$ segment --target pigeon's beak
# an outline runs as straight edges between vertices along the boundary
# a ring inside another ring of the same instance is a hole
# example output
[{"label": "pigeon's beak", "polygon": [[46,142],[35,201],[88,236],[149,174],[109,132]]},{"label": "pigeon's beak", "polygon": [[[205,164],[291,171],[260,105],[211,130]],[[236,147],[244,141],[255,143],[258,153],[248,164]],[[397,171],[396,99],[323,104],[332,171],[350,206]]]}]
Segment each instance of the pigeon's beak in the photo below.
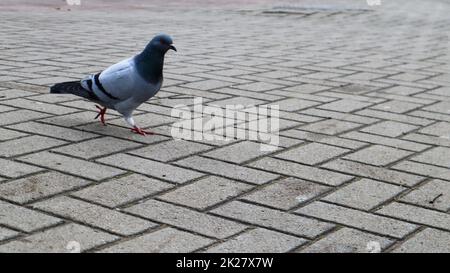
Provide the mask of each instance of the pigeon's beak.
[{"label": "pigeon's beak", "polygon": [[177,51],[176,47],[174,45],[170,45],[170,47],[169,48],[175,51]]}]

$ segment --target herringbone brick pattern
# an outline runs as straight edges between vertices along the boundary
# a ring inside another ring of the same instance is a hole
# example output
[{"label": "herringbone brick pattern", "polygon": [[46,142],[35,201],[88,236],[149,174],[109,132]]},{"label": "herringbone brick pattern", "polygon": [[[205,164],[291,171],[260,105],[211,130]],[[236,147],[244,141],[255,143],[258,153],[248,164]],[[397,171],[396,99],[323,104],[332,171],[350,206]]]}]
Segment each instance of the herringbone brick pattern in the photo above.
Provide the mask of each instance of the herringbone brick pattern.
[{"label": "herringbone brick pattern", "polygon": [[[372,250],[370,242],[377,242],[381,251],[393,252],[424,251],[450,252],[450,59],[448,41],[450,5],[438,0],[431,4],[407,0],[385,3],[375,8],[364,5],[364,9],[271,9],[272,5],[210,9],[173,6],[169,9],[92,11],[88,10],[23,12],[1,11],[0,48],[0,252],[66,252],[70,242],[78,242],[83,252],[137,251],[152,252],[331,252],[364,252]],[[95,106],[73,96],[48,94],[50,84],[78,79],[138,52],[153,35],[162,31],[172,35],[179,52],[166,56],[165,83],[160,93],[137,110],[135,119],[141,126],[150,128],[160,134],[146,137],[131,134],[124,121],[112,111],[107,116],[109,125],[104,127],[94,119]],[[261,152],[256,142],[251,140],[215,141],[174,141],[170,135],[172,107],[180,103],[192,105],[194,97],[203,97],[203,104],[278,104],[280,108],[280,146],[275,151]]]}]

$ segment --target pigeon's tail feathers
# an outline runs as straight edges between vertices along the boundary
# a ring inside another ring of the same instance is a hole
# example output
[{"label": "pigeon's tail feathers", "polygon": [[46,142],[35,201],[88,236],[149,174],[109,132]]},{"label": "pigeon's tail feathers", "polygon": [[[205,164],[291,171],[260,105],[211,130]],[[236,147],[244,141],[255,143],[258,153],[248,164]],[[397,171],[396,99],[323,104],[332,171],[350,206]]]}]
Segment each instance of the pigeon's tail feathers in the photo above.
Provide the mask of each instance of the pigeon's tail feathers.
[{"label": "pigeon's tail feathers", "polygon": [[92,101],[97,101],[99,100],[97,96],[91,91],[87,90],[81,85],[80,81],[73,81],[69,82],[57,83],[50,88],[50,93],[59,94],[72,94],[81,97],[85,98]]}]

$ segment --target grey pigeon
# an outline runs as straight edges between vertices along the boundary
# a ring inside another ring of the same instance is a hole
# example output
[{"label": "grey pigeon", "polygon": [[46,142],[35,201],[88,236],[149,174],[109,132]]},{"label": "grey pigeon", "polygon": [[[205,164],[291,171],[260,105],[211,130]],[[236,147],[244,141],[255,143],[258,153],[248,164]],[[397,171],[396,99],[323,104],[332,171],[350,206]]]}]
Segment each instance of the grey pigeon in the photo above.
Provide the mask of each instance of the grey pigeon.
[{"label": "grey pigeon", "polygon": [[87,76],[80,81],[65,82],[56,84],[51,87],[50,93],[67,94],[72,94],[92,101],[102,106],[95,105],[99,110],[96,120],[99,116],[102,123],[106,125],[104,118],[107,108],[112,109],[117,111],[122,114],[126,122],[132,127],[132,131],[141,135],[154,134],[138,127],[135,123],[132,116],[133,111],[140,105],[151,98],[160,90],[163,80],[163,73],[164,57],[167,51],[171,49],[176,51],[170,36],[162,34],[156,36],[152,39],[141,53],[113,65],[99,73]]}]

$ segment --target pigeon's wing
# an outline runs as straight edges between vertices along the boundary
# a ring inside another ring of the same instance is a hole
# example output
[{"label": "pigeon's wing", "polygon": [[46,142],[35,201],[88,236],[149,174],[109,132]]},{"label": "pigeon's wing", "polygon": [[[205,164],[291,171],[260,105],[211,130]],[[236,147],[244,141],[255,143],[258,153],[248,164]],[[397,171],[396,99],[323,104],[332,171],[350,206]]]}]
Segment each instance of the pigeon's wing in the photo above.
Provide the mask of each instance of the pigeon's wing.
[{"label": "pigeon's wing", "polygon": [[133,58],[129,58],[111,66],[99,73],[88,76],[81,81],[82,86],[94,92],[100,99],[100,100],[109,104],[114,104],[126,100],[131,97],[136,90],[136,77],[137,73],[134,64]]}]

